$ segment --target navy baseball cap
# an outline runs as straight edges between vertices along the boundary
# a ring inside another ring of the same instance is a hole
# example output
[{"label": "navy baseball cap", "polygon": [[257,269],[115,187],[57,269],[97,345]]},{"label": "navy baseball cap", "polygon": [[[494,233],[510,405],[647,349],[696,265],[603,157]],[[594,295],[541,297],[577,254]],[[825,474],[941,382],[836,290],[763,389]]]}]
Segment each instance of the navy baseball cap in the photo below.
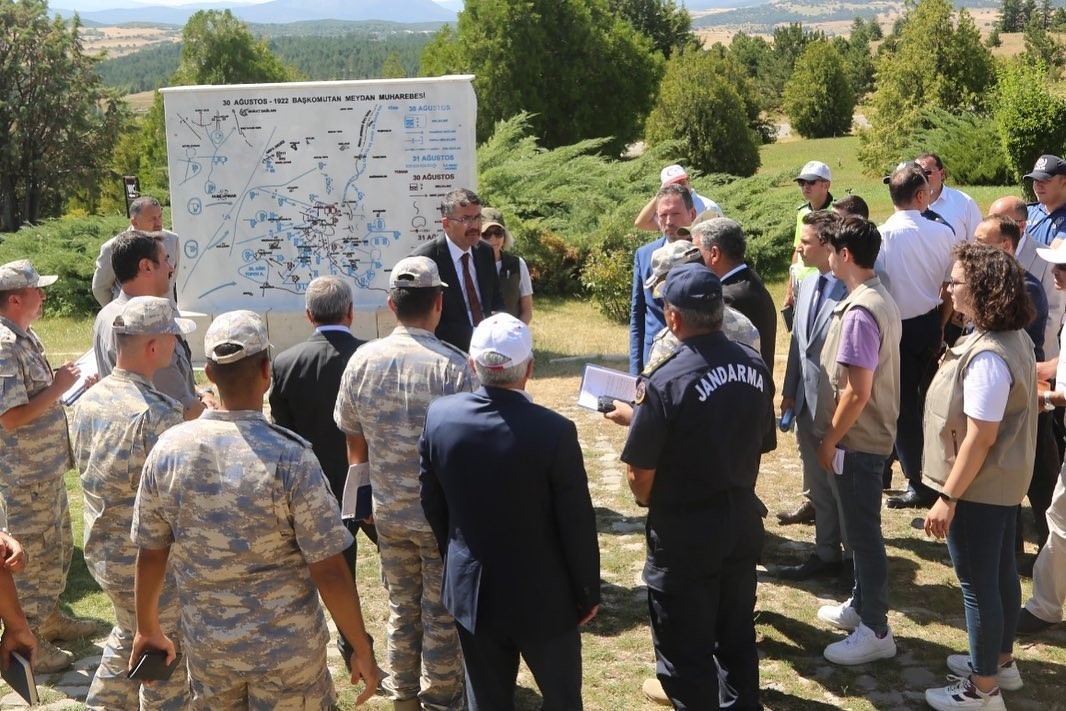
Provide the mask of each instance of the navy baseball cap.
[{"label": "navy baseball cap", "polygon": [[661,293],[664,301],[680,309],[704,310],[723,297],[721,282],[716,274],[701,263],[687,263],[676,266],[669,271]]},{"label": "navy baseball cap", "polygon": [[1046,154],[1041,156],[1036,162],[1032,172],[1023,176],[1023,179],[1048,180],[1057,175],[1066,175],[1066,161],[1059,157],[1051,154]]}]

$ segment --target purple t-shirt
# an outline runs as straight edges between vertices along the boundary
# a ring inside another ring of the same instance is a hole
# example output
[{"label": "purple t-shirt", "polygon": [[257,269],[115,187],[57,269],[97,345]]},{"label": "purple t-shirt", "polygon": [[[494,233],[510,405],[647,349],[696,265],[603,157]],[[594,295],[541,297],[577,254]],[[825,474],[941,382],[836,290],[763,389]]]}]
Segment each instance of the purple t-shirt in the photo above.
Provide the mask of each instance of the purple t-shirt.
[{"label": "purple t-shirt", "polygon": [[861,307],[855,307],[848,310],[843,317],[841,341],[836,360],[841,365],[857,367],[872,371],[876,370],[879,360],[880,334],[876,320],[869,311]]}]

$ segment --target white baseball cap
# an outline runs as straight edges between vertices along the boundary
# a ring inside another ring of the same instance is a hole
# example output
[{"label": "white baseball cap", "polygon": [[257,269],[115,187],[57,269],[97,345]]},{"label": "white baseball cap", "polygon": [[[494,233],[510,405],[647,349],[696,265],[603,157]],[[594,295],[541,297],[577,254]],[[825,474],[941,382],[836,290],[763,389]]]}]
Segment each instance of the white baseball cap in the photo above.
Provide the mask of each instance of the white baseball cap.
[{"label": "white baseball cap", "polygon": [[688,178],[687,174],[683,167],[678,164],[673,164],[662,169],[660,176],[662,186],[675,183]]},{"label": "white baseball cap", "polygon": [[808,161],[794,180],[821,180],[832,181],[831,169],[824,163],[817,161]]},{"label": "white baseball cap", "polygon": [[[471,340],[469,354],[480,366],[494,370],[500,370],[527,362],[533,355],[531,331],[523,322],[508,313],[498,313],[484,320],[474,329]],[[504,358],[485,359],[485,354],[493,353]]]}]

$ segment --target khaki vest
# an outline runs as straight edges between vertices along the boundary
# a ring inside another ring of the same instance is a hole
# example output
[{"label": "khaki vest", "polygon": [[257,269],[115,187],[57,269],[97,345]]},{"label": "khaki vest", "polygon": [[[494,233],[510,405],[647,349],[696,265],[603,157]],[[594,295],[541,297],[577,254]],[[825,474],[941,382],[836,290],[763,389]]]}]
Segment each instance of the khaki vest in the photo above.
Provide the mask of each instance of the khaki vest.
[{"label": "khaki vest", "polygon": [[1018,505],[1026,494],[1032,474],[1036,447],[1037,410],[1035,396],[1035,360],[1032,343],[1023,330],[992,332],[978,331],[963,339],[946,353],[927,393],[924,424],[923,478],[932,486],[940,491],[954,464],[958,450],[966,434],[967,418],[963,409],[963,377],[967,367],[974,357],[983,352],[993,352],[1006,362],[1012,378],[1006,409],[995,440],[975,478],[960,498],[972,502],[1008,506]]},{"label": "khaki vest", "polygon": [[841,440],[840,446],[850,451],[887,455],[891,453],[896,433],[896,426],[899,410],[899,343],[901,335],[901,322],[898,307],[876,276],[859,286],[835,307],[821,354],[818,402],[818,410],[815,417],[815,432],[820,438],[829,430],[839,397],[846,380],[847,368],[836,362],[842,336],[843,318],[847,311],[855,307],[865,308],[876,321],[880,335],[879,361],[874,376],[871,396],[855,423]]}]

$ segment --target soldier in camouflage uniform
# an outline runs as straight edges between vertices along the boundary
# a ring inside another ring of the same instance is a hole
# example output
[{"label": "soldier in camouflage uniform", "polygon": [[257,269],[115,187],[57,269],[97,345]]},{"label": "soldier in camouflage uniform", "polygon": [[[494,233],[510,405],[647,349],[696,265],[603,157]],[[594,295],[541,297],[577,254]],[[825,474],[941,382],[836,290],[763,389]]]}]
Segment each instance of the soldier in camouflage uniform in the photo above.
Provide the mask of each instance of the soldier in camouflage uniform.
[{"label": "soldier in camouflage uniform", "polygon": [[[382,573],[389,596],[388,653],[391,675],[385,682],[397,709],[459,709],[463,707],[463,670],[461,652],[454,620],[441,603],[442,561],[435,537],[420,504],[418,444],[429,403],[440,396],[473,390],[475,378],[464,353],[434,336],[442,305],[442,283],[435,263],[427,257],[409,257],[399,261],[391,272],[389,304],[400,323],[389,336],[366,344],[353,355],[344,373],[334,415],[337,425],[348,435],[351,464],[368,462],[373,496],[373,515],[378,534]],[[429,685],[420,691],[420,675]]]},{"label": "soldier in camouflage uniform", "polygon": [[[671,268],[679,264],[702,261],[702,255],[699,249],[690,242],[680,240],[658,248],[652,255],[652,272],[645,284],[645,288],[651,289],[655,297],[659,298],[662,286]],[[761,344],[758,330],[748,318],[738,311],[727,305],[724,312],[722,331],[729,339],[759,350]],[[645,372],[650,372],[680,347],[680,342],[668,328],[663,328],[654,338]]]},{"label": "soldier in camouflage uniform", "polygon": [[73,548],[67,497],[63,477],[72,465],[66,415],[58,398],[80,378],[80,369],[68,362],[53,371],[45,355],[43,345],[30,325],[41,316],[45,296],[44,287],[56,282],[57,276],[40,276],[29,261],[21,260],[0,266],[0,495],[5,501],[10,531],[25,547],[28,560],[26,569],[16,580],[18,595],[31,629],[38,636],[37,671],[44,673],[59,671],[71,665],[73,656],[51,644],[49,640],[81,638],[95,631],[95,622],[68,618],[57,609],[58,598],[65,586]]},{"label": "soldier in camouflage uniform", "polygon": [[139,549],[136,567],[137,630],[130,663],[148,649],[164,649],[170,662],[176,649],[159,625],[158,600],[169,558],[181,606],[180,627],[187,657],[195,710],[216,711],[235,709],[330,709],[334,702],[333,682],[326,664],[327,627],[318,596],[323,599],[339,629],[354,647],[351,681],[366,680],[359,704],[374,694],[380,677],[363,623],[358,595],[342,553],[353,542],[309,443],[288,430],[272,424],[262,414],[263,399],[272,378],[265,322],[252,311],[235,311],[219,315],[205,333],[206,375],[217,385],[221,407],[164,432],[148,456],[138,491],[131,533]]},{"label": "soldier in camouflage uniform", "polygon": [[[143,686],[127,678],[127,664],[131,654],[136,621],[133,591],[137,549],[130,539],[134,502],[145,458],[162,433],[184,421],[181,403],[158,391],[150,382],[155,370],[170,363],[178,335],[193,332],[196,323],[177,317],[177,310],[167,298],[143,296],[128,300],[112,324],[118,347],[116,369],[77,401],[72,426],[72,446],[84,493],[84,555],[90,573],[112,601],[116,622],[105,645],[85,703],[88,709],[107,711],[118,709],[184,710],[190,702],[185,664],[181,664],[170,679]],[[167,576],[159,612],[165,629],[178,645],[177,627],[178,607],[172,576]]]}]

